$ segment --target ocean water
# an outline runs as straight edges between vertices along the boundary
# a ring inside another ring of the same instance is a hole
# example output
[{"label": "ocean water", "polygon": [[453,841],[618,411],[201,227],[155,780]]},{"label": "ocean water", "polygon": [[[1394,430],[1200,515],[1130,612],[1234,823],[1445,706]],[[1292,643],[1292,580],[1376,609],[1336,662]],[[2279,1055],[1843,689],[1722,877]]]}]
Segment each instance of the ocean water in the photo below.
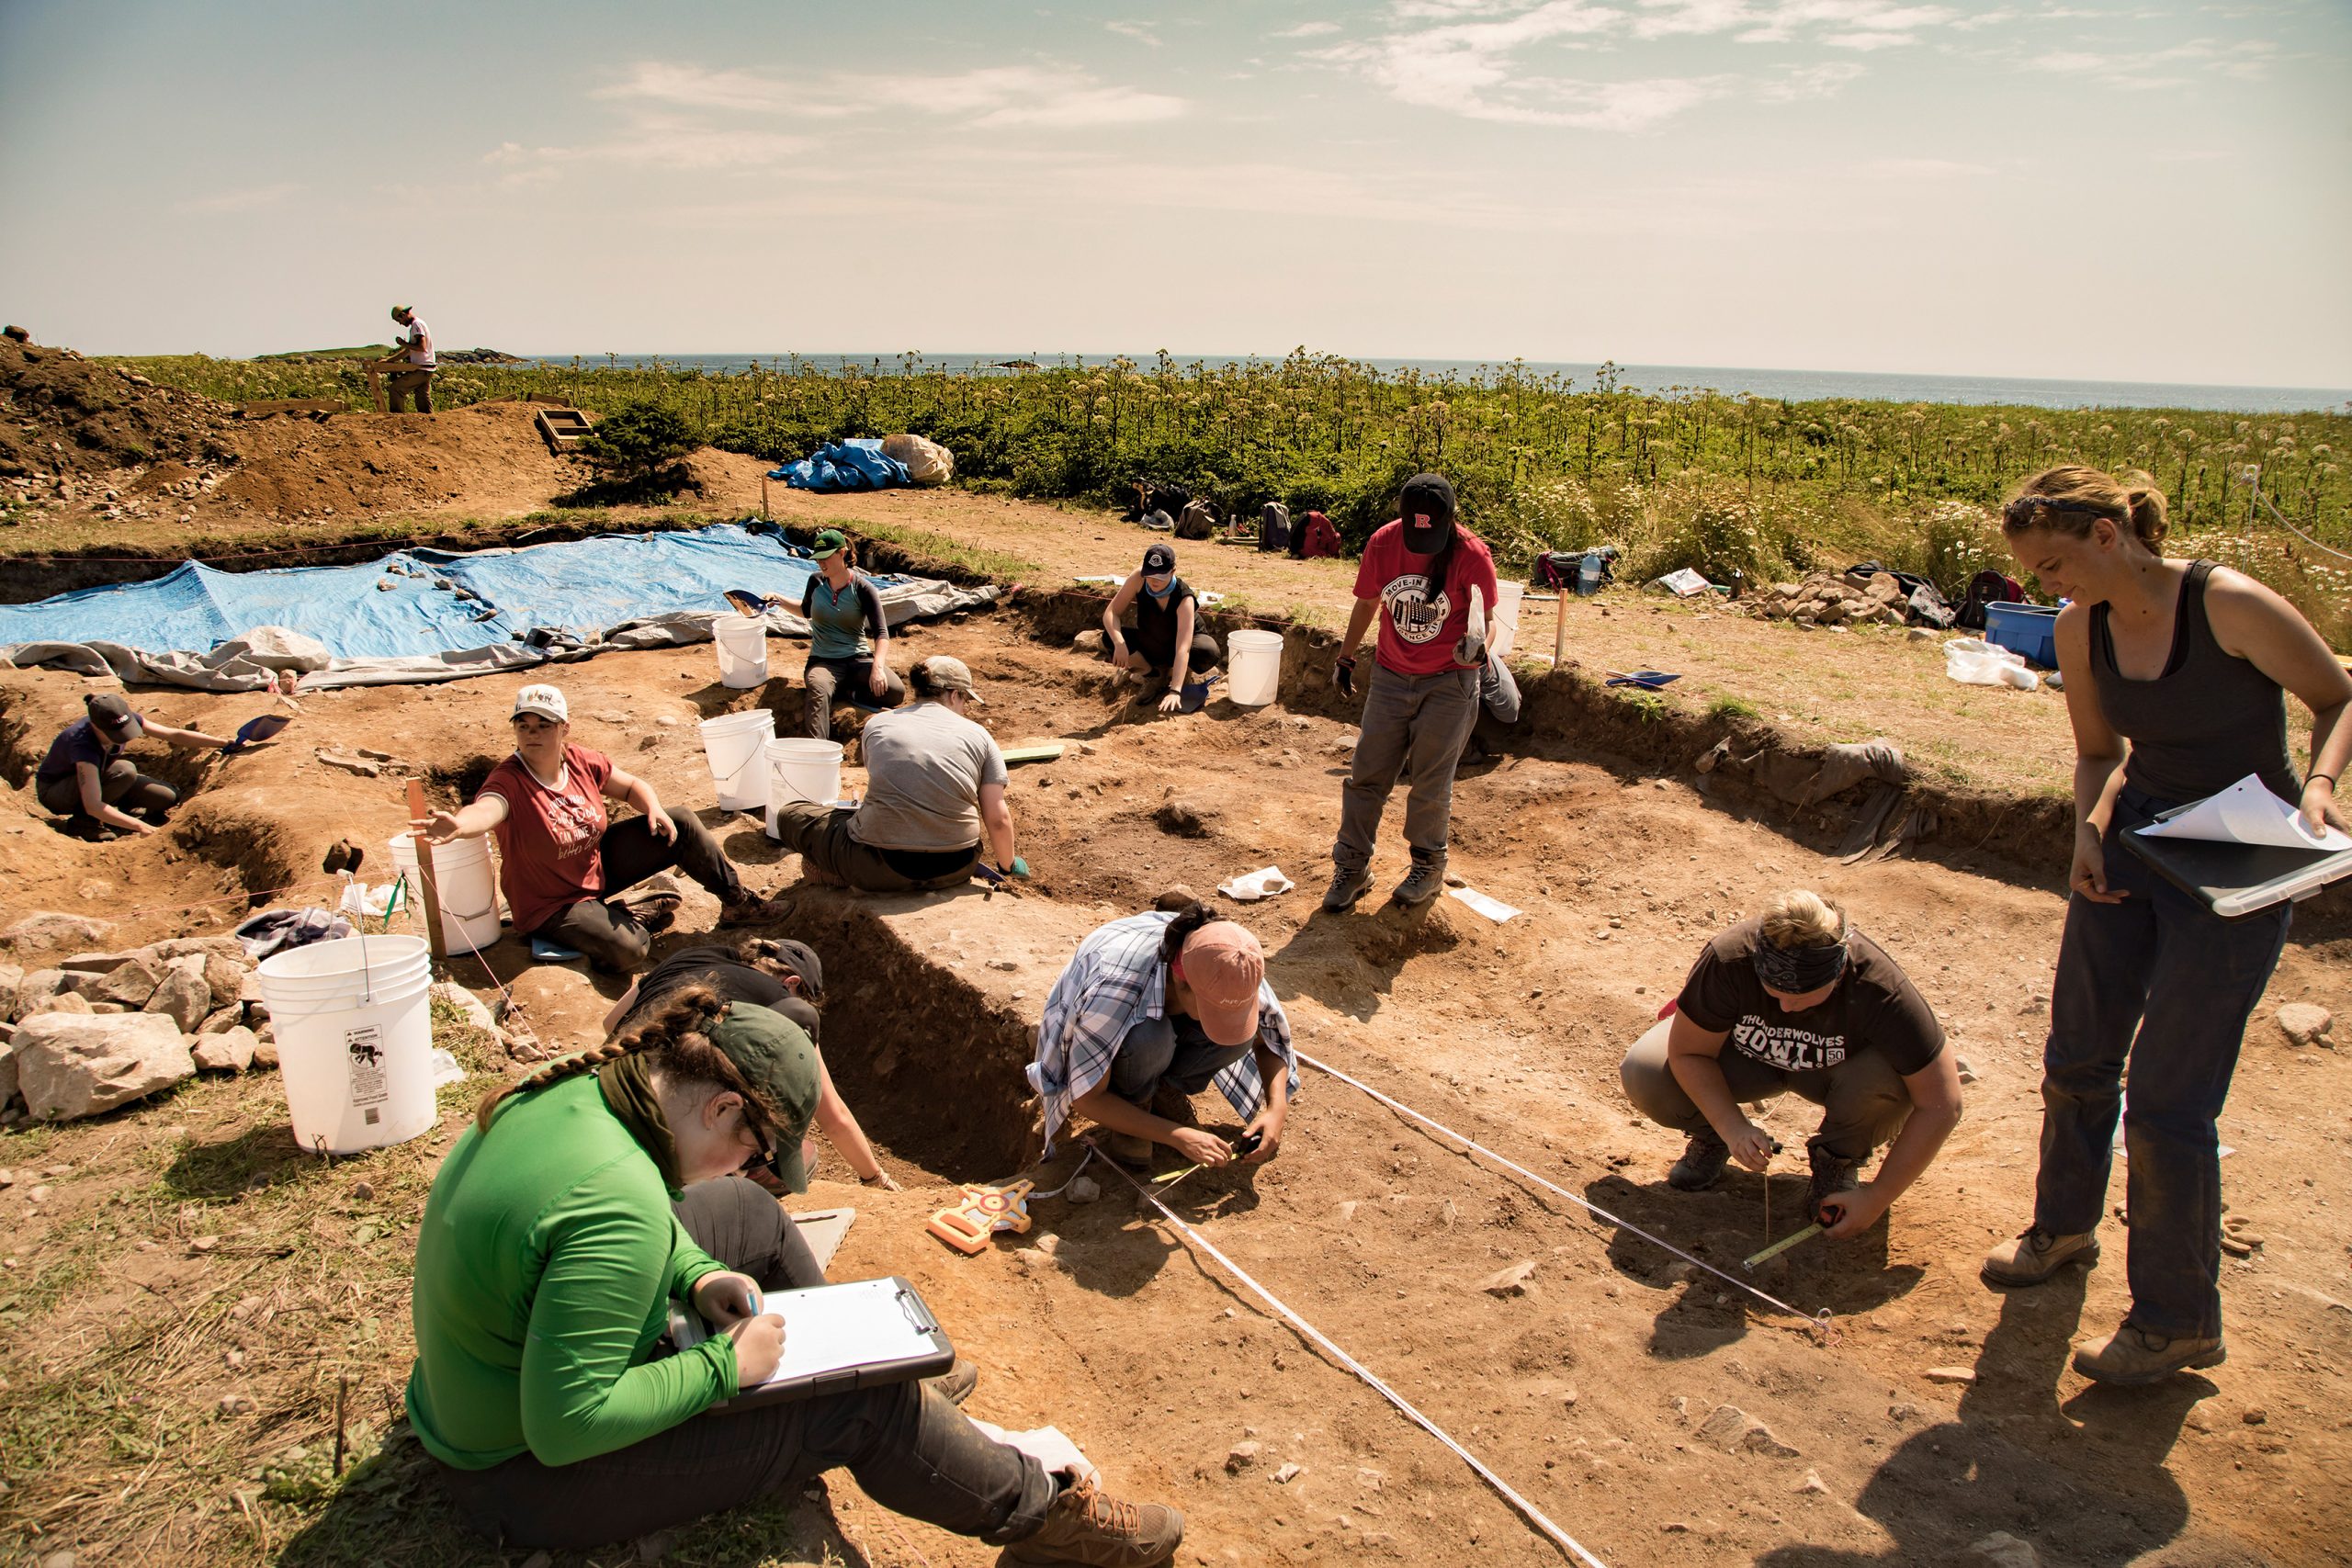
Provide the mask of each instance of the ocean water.
[{"label": "ocean water", "polygon": [[[1619,366],[1619,387],[1657,393],[1706,390],[1798,401],[1834,399],[2054,408],[2171,408],[2267,414],[2323,412],[2352,413],[2352,388],[2304,389],[1725,367]],[[736,353],[714,355],[579,355],[584,366],[637,367],[657,359],[667,367],[740,372],[752,363],[777,369],[806,366],[829,370],[851,367],[896,372],[904,361],[901,354],[811,355]],[[1026,365],[1102,365],[1115,355],[1006,354],[921,355],[918,364],[923,370],[1012,374]],[[1493,363],[1369,359],[1362,362],[1391,375],[1410,367],[1429,377],[1493,375],[1500,368]],[[1528,362],[1522,368],[1532,377],[1566,377],[1575,389],[1590,389],[1598,365]],[[1248,355],[1174,355],[1180,367],[1200,359],[1213,366],[1250,361]],[[548,365],[570,365],[572,355],[528,356]],[[1156,356],[1147,353],[1126,356],[1147,367]]]}]

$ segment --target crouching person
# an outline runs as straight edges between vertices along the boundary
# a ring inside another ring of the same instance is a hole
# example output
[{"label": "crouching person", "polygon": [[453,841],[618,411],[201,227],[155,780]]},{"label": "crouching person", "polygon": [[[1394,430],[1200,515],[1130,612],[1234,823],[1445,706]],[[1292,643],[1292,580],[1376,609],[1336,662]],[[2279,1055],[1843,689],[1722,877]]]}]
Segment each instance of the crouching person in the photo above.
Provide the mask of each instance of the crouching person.
[{"label": "crouching person", "polygon": [[[1690,1191],[1710,1187],[1733,1157],[1753,1171],[1765,1172],[1777,1145],[1746,1117],[1740,1105],[1792,1092],[1825,1109],[1822,1122],[1806,1143],[1813,1179],[1806,1211],[1838,1239],[1864,1232],[1929,1166],[1962,1115],[1959,1077],[1936,1016],[1893,959],[1816,894],[1797,890],[1778,897],[1760,917],[1736,924],[1710,942],[1690,971],[1670,1015],[1647,1032],[1623,1060],[1620,1076],[1628,1099],[1649,1120],[1690,1134],[1685,1152],[1668,1175],[1671,1186]],[[1857,1186],[1854,1169],[1892,1141],[1874,1179]]]},{"label": "crouching person", "polygon": [[[475,1527],[517,1549],[571,1550],[625,1540],[797,1488],[823,1471],[846,1467],[879,1506],[1006,1549],[1011,1562],[1148,1565],[1164,1561],[1181,1540],[1182,1517],[1170,1508],[1121,1502],[981,1433],[938,1391],[911,1381],[726,1413],[711,1409],[778,1367],[790,1313],[761,1312],[762,1292],[814,1282],[814,1266],[775,1203],[733,1176],[754,1160],[799,1187],[799,1145],[814,1113],[820,1079],[806,1035],[763,1009],[725,1003],[708,987],[691,987],[611,1042],[490,1093],[436,1174],[419,1234],[413,1297],[417,1360],[407,1388],[408,1416],[462,1513]],[[724,1331],[677,1355],[654,1359],[673,1295]]]},{"label": "crouching person", "polygon": [[[1073,1109],[1107,1129],[1111,1152],[1126,1164],[1148,1165],[1155,1144],[1166,1145],[1190,1163],[1218,1167],[1237,1157],[1225,1141],[1154,1110],[1163,1089],[1187,1098],[1215,1084],[1259,1141],[1245,1163],[1261,1163],[1276,1156],[1297,1078],[1289,1025],[1264,976],[1263,950],[1247,930],[1198,902],[1179,913],[1154,911],[1110,921],[1086,937],[1046,998],[1028,1081],[1044,1100],[1046,1148]],[[1183,1116],[1186,1108],[1170,1099],[1167,1108]]]}]

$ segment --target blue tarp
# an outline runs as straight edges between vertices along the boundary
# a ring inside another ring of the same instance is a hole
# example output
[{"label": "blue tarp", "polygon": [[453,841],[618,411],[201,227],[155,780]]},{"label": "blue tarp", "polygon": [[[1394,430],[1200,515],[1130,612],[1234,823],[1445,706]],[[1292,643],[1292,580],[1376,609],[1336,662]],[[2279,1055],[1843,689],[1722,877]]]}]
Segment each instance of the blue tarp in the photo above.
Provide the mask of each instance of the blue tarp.
[{"label": "blue tarp", "polygon": [[859,437],[841,444],[823,446],[808,457],[774,469],[767,477],[786,480],[787,487],[821,492],[859,491],[910,485],[912,481],[905,465],[883,454],[879,439]]}]

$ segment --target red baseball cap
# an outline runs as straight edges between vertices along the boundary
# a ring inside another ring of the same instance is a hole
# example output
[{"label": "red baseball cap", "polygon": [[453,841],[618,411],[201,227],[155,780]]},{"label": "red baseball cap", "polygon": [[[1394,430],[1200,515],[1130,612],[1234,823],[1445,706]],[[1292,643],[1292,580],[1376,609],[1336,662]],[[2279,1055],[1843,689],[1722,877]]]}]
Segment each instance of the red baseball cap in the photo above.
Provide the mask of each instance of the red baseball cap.
[{"label": "red baseball cap", "polygon": [[1182,979],[1192,992],[1198,1020],[1211,1042],[1223,1046],[1245,1045],[1257,1038],[1261,1010],[1260,996],[1264,976],[1264,958],[1259,940],[1241,925],[1227,919],[1206,923],[1185,942],[1179,955]]}]

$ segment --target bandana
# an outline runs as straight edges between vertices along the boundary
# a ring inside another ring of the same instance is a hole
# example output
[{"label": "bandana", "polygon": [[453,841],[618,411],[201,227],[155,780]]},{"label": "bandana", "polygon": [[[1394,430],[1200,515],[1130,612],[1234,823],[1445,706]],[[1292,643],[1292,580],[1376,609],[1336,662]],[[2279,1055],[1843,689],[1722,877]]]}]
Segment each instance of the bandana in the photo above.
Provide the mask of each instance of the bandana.
[{"label": "bandana", "polygon": [[631,1053],[604,1066],[597,1072],[601,1092],[608,1110],[624,1124],[656,1164],[666,1190],[675,1198],[683,1194],[674,1138],[653,1088],[650,1065],[641,1054]]},{"label": "bandana", "polygon": [[1830,985],[1843,975],[1849,960],[1848,943],[1842,940],[1831,945],[1782,949],[1759,940],[1752,959],[1759,979],[1770,989],[1789,994],[1804,994]]}]

